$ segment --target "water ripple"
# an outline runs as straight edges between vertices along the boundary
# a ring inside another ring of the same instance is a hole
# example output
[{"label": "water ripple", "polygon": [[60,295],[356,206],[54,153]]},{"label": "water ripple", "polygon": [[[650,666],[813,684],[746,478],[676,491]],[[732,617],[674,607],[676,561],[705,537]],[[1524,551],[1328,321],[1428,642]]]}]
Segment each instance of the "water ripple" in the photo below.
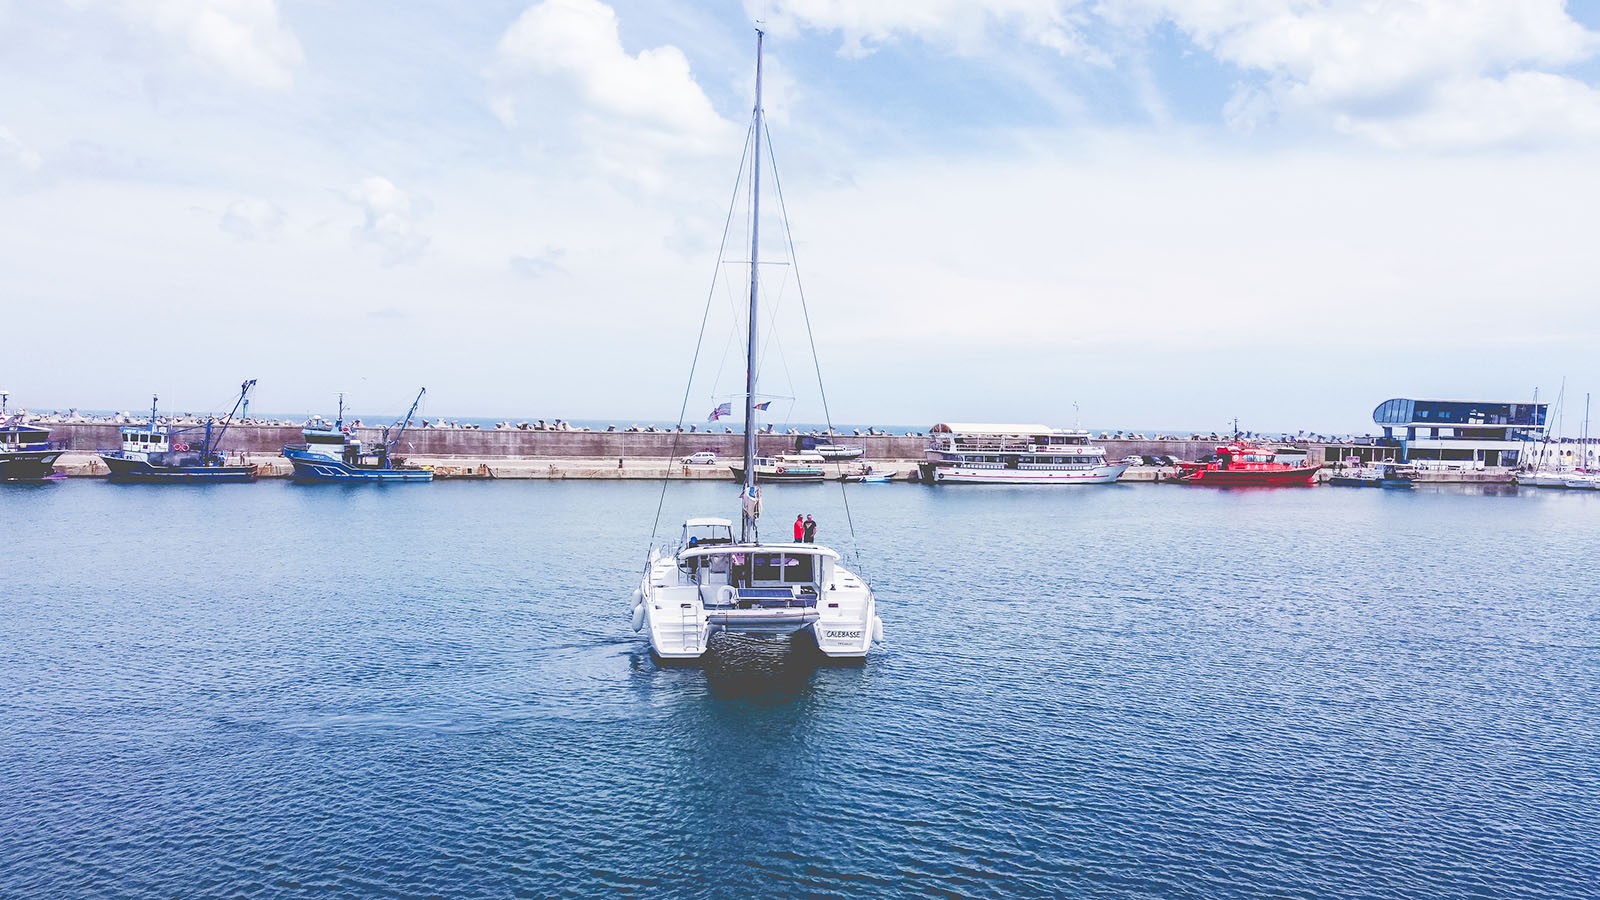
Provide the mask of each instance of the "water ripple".
[{"label": "water ripple", "polygon": [[[0,896],[525,896],[631,894],[671,897],[787,895],[1298,897],[1357,896],[1586,897],[1600,881],[1594,835],[1600,833],[1600,620],[1587,537],[1600,522],[1600,498],[1457,492],[1213,492],[1164,488],[1061,491],[891,489],[851,497],[891,642],[865,666],[833,666],[800,648],[720,637],[710,661],[689,667],[656,665],[622,616],[656,496],[647,484],[450,485],[451,490],[327,492],[269,483],[238,491],[144,491],[78,482],[3,497],[18,520],[40,525],[9,537],[10,596],[0,642]],[[809,510],[844,537],[836,489],[775,489],[770,506]],[[672,516],[727,500],[717,485],[684,485],[668,493]],[[117,523],[150,522],[136,542]]]}]

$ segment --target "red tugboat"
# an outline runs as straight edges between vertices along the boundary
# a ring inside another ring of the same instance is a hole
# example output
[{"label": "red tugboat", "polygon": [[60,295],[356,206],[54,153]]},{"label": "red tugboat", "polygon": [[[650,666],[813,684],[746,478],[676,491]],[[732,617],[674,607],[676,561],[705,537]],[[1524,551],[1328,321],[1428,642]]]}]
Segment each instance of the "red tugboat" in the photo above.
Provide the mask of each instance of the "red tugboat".
[{"label": "red tugboat", "polygon": [[1320,468],[1320,464],[1305,463],[1294,465],[1277,462],[1273,450],[1241,442],[1215,448],[1215,461],[1190,462],[1180,461],[1178,474],[1172,479],[1177,482],[1217,486],[1310,486]]}]

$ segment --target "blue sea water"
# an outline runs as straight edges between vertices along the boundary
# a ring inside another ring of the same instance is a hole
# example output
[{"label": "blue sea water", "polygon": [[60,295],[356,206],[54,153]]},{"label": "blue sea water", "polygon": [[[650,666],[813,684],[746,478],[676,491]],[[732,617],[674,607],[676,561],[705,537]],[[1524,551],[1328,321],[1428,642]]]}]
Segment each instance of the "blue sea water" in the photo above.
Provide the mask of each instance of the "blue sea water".
[{"label": "blue sea water", "polygon": [[[818,517],[822,539],[859,556],[878,593],[888,644],[862,667],[827,667],[784,647],[724,640],[704,667],[662,668],[626,623],[626,598],[644,561],[661,487],[645,482],[457,482],[387,488],[291,485],[142,486],[78,481],[0,490],[6,599],[0,621],[0,897],[357,896],[655,896],[1594,897],[1600,884],[1600,636],[1594,552],[1600,496],[1504,489],[1219,491],[1173,486],[1025,489],[859,486],[844,501],[837,485],[769,488],[766,521],[781,534],[798,511]],[[688,513],[733,513],[735,486],[686,482],[667,489],[660,537]]]}]

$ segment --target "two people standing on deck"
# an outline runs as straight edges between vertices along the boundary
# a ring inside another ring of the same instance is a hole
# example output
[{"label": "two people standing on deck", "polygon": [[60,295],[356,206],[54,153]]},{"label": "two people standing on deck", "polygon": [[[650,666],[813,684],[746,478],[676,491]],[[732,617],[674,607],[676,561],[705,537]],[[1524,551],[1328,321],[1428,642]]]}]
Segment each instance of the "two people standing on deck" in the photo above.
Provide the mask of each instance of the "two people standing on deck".
[{"label": "two people standing on deck", "polygon": [[815,541],[816,523],[810,515],[797,515],[793,528],[793,536],[794,542],[812,543]]}]

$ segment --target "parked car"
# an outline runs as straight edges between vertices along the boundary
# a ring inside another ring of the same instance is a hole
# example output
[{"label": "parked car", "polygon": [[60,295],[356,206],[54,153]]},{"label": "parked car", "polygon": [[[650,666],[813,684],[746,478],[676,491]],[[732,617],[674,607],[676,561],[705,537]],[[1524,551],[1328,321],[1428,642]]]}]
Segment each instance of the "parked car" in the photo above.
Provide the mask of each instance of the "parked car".
[{"label": "parked car", "polygon": [[1119,463],[1131,466],[1141,466],[1145,464],[1144,460],[1141,456],[1135,455],[1130,455],[1121,459]]},{"label": "parked car", "polygon": [[706,450],[693,453],[682,458],[681,463],[685,465],[714,465],[717,461],[717,456],[714,451]]}]

